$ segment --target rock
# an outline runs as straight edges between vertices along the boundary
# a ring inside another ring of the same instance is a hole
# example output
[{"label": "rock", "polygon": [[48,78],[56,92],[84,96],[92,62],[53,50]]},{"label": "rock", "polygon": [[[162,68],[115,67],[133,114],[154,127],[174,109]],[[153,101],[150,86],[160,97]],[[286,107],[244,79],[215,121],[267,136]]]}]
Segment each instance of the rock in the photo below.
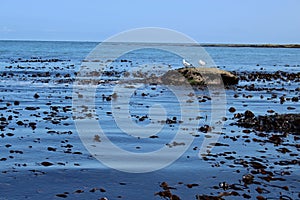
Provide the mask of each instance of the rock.
[{"label": "rock", "polygon": [[55,196],[63,198],[67,198],[68,196],[65,194],[58,194]]},{"label": "rock", "polygon": [[299,97],[292,97],[291,101],[292,99],[292,102],[298,102],[299,101]]},{"label": "rock", "polygon": [[248,110],[246,110],[244,114],[244,115],[246,119],[248,118],[252,118],[256,115],[252,114],[254,113]]},{"label": "rock", "polygon": [[273,132],[288,133],[292,133],[299,134],[300,132],[300,114],[279,114],[271,115],[259,116],[255,116],[251,111],[247,111],[243,114],[239,114],[240,116],[234,118],[238,118],[238,119],[237,123],[233,123],[232,125],[236,125],[247,128],[251,128],[257,131]]},{"label": "rock", "polygon": [[79,189],[80,190],[77,190],[73,193],[83,193],[84,191]]},{"label": "rock", "polygon": [[246,184],[250,184],[253,183],[254,177],[252,174],[247,174],[242,177],[242,181]]},{"label": "rock", "polygon": [[189,188],[192,188],[200,185],[198,184],[193,183],[191,184],[187,184],[185,185]]},{"label": "rock", "polygon": [[49,166],[52,166],[54,164],[46,161],[45,161],[40,164],[47,167]]},{"label": "rock", "polygon": [[47,150],[50,151],[56,151],[56,148],[50,147],[48,147]]},{"label": "rock", "polygon": [[230,72],[214,68],[192,67],[188,67],[190,68],[182,68],[174,70],[171,70],[166,73],[161,77],[162,81],[165,84],[178,85],[186,84],[188,83],[195,86],[198,86],[210,84],[215,85],[222,84],[221,79],[223,80],[223,84],[226,85],[233,85],[238,83],[239,78]]},{"label": "rock", "polygon": [[34,95],[34,99],[35,97],[36,99],[40,97],[38,93],[35,93]]},{"label": "rock", "polygon": [[25,124],[21,121],[19,121],[18,120],[17,125],[21,126]]},{"label": "rock", "polygon": [[196,199],[199,200],[223,200],[223,198],[216,196],[202,195],[196,195]]},{"label": "rock", "polygon": [[229,112],[233,113],[237,110],[233,107],[230,107],[229,110]]}]

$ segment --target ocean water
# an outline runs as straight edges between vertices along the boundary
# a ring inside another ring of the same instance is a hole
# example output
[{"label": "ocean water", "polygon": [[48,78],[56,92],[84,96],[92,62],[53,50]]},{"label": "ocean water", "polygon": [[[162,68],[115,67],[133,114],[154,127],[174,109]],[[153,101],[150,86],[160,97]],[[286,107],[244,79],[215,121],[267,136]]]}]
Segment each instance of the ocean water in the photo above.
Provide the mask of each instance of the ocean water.
[{"label": "ocean water", "polygon": [[[228,48],[224,47],[205,47],[205,49],[215,62],[217,66],[223,66],[232,68],[249,70],[258,69],[254,67],[258,64],[270,70],[284,70],[283,66],[288,65],[292,67],[299,65],[300,58],[299,57],[299,48],[255,48],[245,47],[241,48],[235,47]],[[54,58],[65,60],[70,60],[78,65],[99,43],[95,42],[69,42],[25,41],[0,41],[0,59],[1,63],[6,64],[13,60],[20,58],[25,59],[30,59],[31,57]],[[198,47],[191,47],[190,50],[191,51]],[[277,68],[272,67],[276,64]],[[172,63],[171,59],[169,63]],[[299,68],[295,69],[299,71]]]},{"label": "ocean water", "polygon": [[[160,183],[165,181],[175,188],[172,192],[184,199],[195,199],[196,194],[219,195],[225,190],[218,184],[223,182],[240,187],[239,196],[223,197],[230,199],[240,199],[244,193],[254,198],[260,195],[270,198],[278,198],[281,194],[296,200],[299,196],[300,169],[299,162],[282,165],[277,163],[285,161],[299,160],[299,139],[295,139],[295,135],[288,135],[283,144],[278,146],[272,143],[247,141],[258,137],[252,132],[246,135],[243,128],[230,125],[234,120],[228,108],[233,107],[240,113],[250,110],[257,115],[266,115],[268,110],[273,110],[279,114],[300,112],[299,102],[290,101],[280,104],[280,99],[272,98],[274,94],[279,97],[283,95],[291,98],[300,95],[295,89],[299,86],[299,78],[293,81],[272,81],[264,83],[252,80],[252,83],[263,88],[286,88],[282,90],[273,90],[249,91],[237,87],[226,89],[224,93],[214,90],[216,99],[223,98],[224,107],[218,108],[224,117],[229,118],[223,124],[219,134],[218,145],[211,149],[212,155],[207,161],[198,156],[201,145],[207,136],[198,130],[201,126],[209,125],[213,119],[212,108],[213,103],[206,97],[213,96],[210,90],[192,90],[196,94],[188,96],[184,90],[171,90],[164,86],[148,84],[133,88],[116,87],[126,71],[133,69],[146,69],[161,74],[167,69],[183,67],[180,55],[157,49],[158,43],[146,48],[143,43],[140,49],[131,51],[119,56],[114,62],[110,62],[111,55],[128,49],[129,44],[108,44],[103,54],[94,57],[91,53],[99,43],[91,42],[55,42],[23,41],[0,41],[0,113],[1,117],[0,158],[0,199],[52,199],[63,193],[72,199],[97,199],[105,196],[111,199],[141,199],[140,191],[143,191],[143,199],[160,199],[155,193],[161,191]],[[279,70],[291,73],[300,73],[300,49],[276,48],[259,48],[205,47],[204,49],[211,58],[210,66],[230,71],[241,72],[260,72],[273,73]],[[115,165],[127,167],[142,164],[134,160],[123,161],[122,154],[107,150],[92,152],[90,145],[96,145],[98,140],[93,137],[101,133],[87,123],[85,128],[94,141],[86,139],[75,126],[75,120],[83,115],[83,119],[90,118],[100,123],[105,135],[118,147],[134,153],[144,153],[156,151],[164,147],[173,150],[152,161],[153,166],[166,161],[182,147],[185,151],[176,160],[160,170],[139,174],[123,172],[110,168],[96,159],[93,154],[111,157]],[[245,185],[241,184],[243,175],[253,173],[253,168],[237,164],[243,160],[249,162],[261,162],[277,179],[271,182],[261,178],[265,174],[260,174],[255,177],[256,183]],[[101,80],[94,91],[95,84],[87,84],[85,89],[77,91],[74,85],[76,78],[83,80],[79,72],[96,64],[105,73],[101,74]],[[178,52],[190,56],[186,59],[196,65],[199,58],[199,46],[163,44]],[[89,95],[88,91],[95,92],[93,106],[87,97],[82,99],[89,110],[80,113],[74,105],[74,98],[81,102],[80,94]],[[193,139],[186,149],[179,143],[171,143],[175,137],[174,131],[191,135]],[[181,98],[194,102],[202,101],[195,107],[185,104],[181,109],[178,102]],[[105,188],[106,192],[93,193],[88,191],[96,187]],[[176,118],[176,123],[167,125],[164,120]],[[292,153],[279,153],[280,148],[288,148]],[[252,84],[242,80],[238,86]],[[257,187],[264,188],[262,193],[257,193]],[[50,162],[51,166],[43,166],[43,162]],[[193,183],[198,185],[191,188],[186,186]],[[110,96],[117,91],[116,99]],[[186,117],[183,123],[178,122],[184,116]],[[128,106],[128,112],[121,109]],[[74,192],[83,189],[84,193]],[[99,59],[88,62],[90,58]],[[131,137],[135,133],[140,137]],[[131,122],[138,125],[133,127]],[[127,91],[132,92],[129,97]],[[148,138],[154,135],[159,137]]]}]

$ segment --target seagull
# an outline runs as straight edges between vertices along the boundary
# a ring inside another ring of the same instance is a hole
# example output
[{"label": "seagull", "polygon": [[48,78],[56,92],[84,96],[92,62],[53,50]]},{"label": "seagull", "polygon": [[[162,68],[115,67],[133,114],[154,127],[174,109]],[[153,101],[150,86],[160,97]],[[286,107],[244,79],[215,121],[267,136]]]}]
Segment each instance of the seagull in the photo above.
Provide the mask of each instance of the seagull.
[{"label": "seagull", "polygon": [[189,63],[185,60],[184,58],[182,62],[185,67],[191,67],[193,65]]},{"label": "seagull", "polygon": [[199,62],[200,66],[202,66],[206,65],[206,62],[200,59]]}]

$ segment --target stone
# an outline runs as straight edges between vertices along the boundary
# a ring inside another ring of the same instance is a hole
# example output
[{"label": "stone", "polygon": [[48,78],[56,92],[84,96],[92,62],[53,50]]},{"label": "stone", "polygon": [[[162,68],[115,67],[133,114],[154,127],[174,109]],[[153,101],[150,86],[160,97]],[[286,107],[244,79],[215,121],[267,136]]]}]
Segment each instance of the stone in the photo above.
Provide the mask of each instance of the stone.
[{"label": "stone", "polygon": [[176,85],[189,84],[194,86],[211,85],[217,85],[221,84],[228,85],[233,85],[238,84],[239,78],[233,74],[227,71],[214,68],[192,67],[188,67],[190,68],[182,68],[174,70],[171,70],[164,74],[161,78],[163,83],[172,85]]}]

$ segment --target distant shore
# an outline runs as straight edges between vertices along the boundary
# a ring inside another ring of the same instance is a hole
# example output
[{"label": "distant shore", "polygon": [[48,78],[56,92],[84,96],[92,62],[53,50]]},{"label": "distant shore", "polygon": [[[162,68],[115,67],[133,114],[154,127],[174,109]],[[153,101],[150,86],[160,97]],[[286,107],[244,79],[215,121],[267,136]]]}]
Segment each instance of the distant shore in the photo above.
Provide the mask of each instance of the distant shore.
[{"label": "distant shore", "polygon": [[262,48],[300,48],[300,44],[201,44],[202,47],[245,47]]},{"label": "distant shore", "polygon": [[[248,43],[243,44],[225,43],[202,43],[194,44],[196,43],[189,44],[185,43],[160,43],[162,44],[170,45],[171,44],[180,45],[193,46],[212,47],[243,47],[262,48],[300,48],[300,44],[246,44]],[[93,43],[98,44],[102,42],[96,41],[66,41],[60,40],[56,41],[36,40],[1,40],[0,38],[0,42],[70,42],[89,43]],[[121,44],[119,43],[132,44],[143,44],[154,45],[161,44],[159,43],[152,42],[154,43],[148,42],[108,42],[110,43],[114,43]]]}]

